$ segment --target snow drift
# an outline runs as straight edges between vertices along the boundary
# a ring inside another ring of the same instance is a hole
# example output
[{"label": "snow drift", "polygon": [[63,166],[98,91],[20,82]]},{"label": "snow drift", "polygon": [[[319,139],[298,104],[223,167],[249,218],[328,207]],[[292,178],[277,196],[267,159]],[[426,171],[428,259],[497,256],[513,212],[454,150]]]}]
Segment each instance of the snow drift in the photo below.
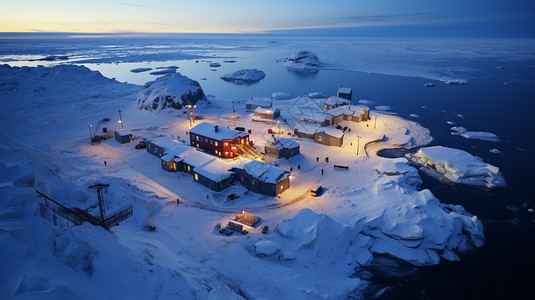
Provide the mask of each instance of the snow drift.
[{"label": "snow drift", "polygon": [[195,105],[198,100],[206,100],[204,92],[199,83],[177,72],[177,73],[165,75],[153,81],[146,83],[137,100],[138,109],[158,112],[166,108],[181,109],[183,105]]}]

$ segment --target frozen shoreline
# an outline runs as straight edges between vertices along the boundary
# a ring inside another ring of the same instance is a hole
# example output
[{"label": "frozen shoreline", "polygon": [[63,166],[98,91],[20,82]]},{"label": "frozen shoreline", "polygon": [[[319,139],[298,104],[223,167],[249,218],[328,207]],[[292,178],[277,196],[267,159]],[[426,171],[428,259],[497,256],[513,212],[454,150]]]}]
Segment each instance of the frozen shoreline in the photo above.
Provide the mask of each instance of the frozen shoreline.
[{"label": "frozen shoreline", "polygon": [[[296,298],[309,297],[346,296],[366,287],[365,281],[349,277],[355,267],[368,264],[372,253],[391,255],[416,265],[438,264],[440,259],[459,260],[455,251],[483,244],[481,222],[461,207],[441,204],[428,190],[418,190],[420,179],[417,172],[403,160],[393,161],[375,156],[375,151],[401,145],[405,147],[423,146],[431,141],[430,131],[412,121],[374,111],[377,117],[377,129],[366,126],[365,122],[343,124],[353,128],[342,148],[327,147],[305,139],[295,139],[301,144],[302,154],[289,160],[280,160],[280,167],[287,169],[298,164],[303,168],[294,174],[292,188],[276,199],[249,193],[236,205],[255,204],[265,223],[280,229],[265,236],[256,231],[247,236],[224,237],[215,232],[214,226],[229,216],[212,209],[220,198],[196,183],[187,174],[172,175],[162,170],[158,159],[142,150],[135,150],[132,144],[120,145],[112,139],[94,147],[89,144],[87,127],[108,117],[114,121],[101,123],[112,131],[116,126],[116,110],[122,109],[126,127],[134,130],[137,138],[151,138],[161,135],[180,135],[183,139],[189,127],[186,110],[163,110],[158,114],[137,110],[135,99],[140,87],[116,82],[81,67],[64,66],[53,68],[6,69],[0,79],[4,83],[19,81],[12,91],[2,91],[2,96],[9,104],[1,114],[5,137],[0,156],[3,166],[12,170],[3,180],[15,188],[5,190],[8,200],[3,205],[6,231],[2,235],[13,246],[3,249],[10,260],[7,268],[21,280],[2,283],[11,291],[18,285],[19,292],[40,294],[31,287],[42,285],[59,295],[76,296],[81,292],[96,297],[144,295],[148,297],[179,291],[181,296],[201,295],[205,297],[238,297],[240,292],[248,296],[282,292]],[[53,225],[52,214],[40,211],[32,193],[36,187],[73,206],[88,206],[94,202],[94,194],[86,187],[97,179],[113,183],[108,198],[113,208],[129,202],[135,205],[134,217],[114,229],[115,235],[87,224],[70,228],[60,221],[58,226]],[[199,100],[196,112],[208,121],[232,126],[231,102]],[[249,121],[243,103],[237,103],[238,124],[252,129],[254,144],[261,145],[272,136],[265,133],[269,125]],[[346,254],[351,265],[343,265],[327,247],[331,242],[331,228],[339,234],[341,246],[337,250]],[[97,290],[88,278],[102,279],[110,272],[115,275],[108,284],[122,286],[135,284],[122,295],[104,283]],[[290,203],[320,183],[328,189],[320,198],[306,197],[296,203]],[[244,263],[258,266],[266,280],[266,285],[258,283],[256,267],[242,273],[234,267]],[[355,156],[357,133],[363,150],[367,143],[375,141],[372,153]],[[37,120],[40,124],[25,122],[19,126],[10,120],[21,117]],[[293,101],[280,101],[280,110],[290,114]],[[348,171],[332,170],[333,163],[348,165]],[[354,231],[357,235],[356,245],[343,237]],[[150,289],[140,290],[145,277],[150,277]],[[292,204],[262,211],[262,206],[278,205],[286,202]],[[158,229],[153,233],[142,230],[147,223]],[[331,157],[331,163],[316,161],[316,156]],[[276,259],[277,246],[288,260]],[[291,284],[280,284],[280,277],[293,280]],[[58,245],[51,252],[41,243]],[[14,242],[20,233],[26,242],[22,244]],[[323,271],[330,276],[326,282],[319,277]],[[86,111],[82,119],[75,115],[82,108]],[[266,286],[279,286],[275,292],[266,290]],[[302,237],[297,243],[288,237],[295,235]],[[182,206],[176,206],[175,198],[182,198]],[[291,131],[291,121],[282,130]],[[38,228],[40,235],[34,234],[30,228]],[[360,246],[357,252],[347,244]],[[80,291],[70,289],[74,285],[82,287]],[[18,255],[30,251],[29,258]],[[206,281],[213,289],[205,289]],[[15,268],[17,262],[25,267]]]}]

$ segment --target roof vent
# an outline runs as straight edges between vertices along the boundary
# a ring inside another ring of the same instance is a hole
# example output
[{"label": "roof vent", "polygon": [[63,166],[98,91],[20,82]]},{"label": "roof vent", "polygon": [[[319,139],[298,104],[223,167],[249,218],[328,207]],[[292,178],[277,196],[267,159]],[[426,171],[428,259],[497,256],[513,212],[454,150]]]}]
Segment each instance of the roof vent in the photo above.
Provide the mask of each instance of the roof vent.
[{"label": "roof vent", "polygon": [[215,125],[214,128],[215,132],[219,132],[219,128],[218,125]]}]

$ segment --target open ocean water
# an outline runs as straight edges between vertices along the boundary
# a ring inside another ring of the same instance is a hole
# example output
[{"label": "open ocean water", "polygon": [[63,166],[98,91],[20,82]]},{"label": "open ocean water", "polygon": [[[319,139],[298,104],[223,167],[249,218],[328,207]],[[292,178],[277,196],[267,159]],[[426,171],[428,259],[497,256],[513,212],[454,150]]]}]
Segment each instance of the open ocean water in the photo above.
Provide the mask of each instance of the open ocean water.
[{"label": "open ocean water", "polygon": [[[528,45],[535,45],[533,41],[520,41],[522,55],[511,58],[509,54],[516,53],[514,49],[496,46],[495,50],[478,44],[475,50],[470,48],[470,40],[439,41],[452,47],[442,54],[443,49],[437,50],[419,39],[411,49],[412,41],[395,42],[390,46],[388,40],[355,41],[313,40],[294,41],[256,38],[246,39],[200,41],[193,39],[166,41],[143,40],[127,41],[1,41],[0,46],[0,60],[11,65],[51,65],[63,62],[29,61],[49,55],[69,55],[68,63],[82,64],[118,81],[141,84],[156,78],[148,72],[138,73],[129,72],[133,68],[179,66],[178,72],[199,81],[205,92],[218,98],[238,100],[261,96],[269,97],[271,93],[281,91],[296,96],[305,91],[334,95],[339,85],[353,88],[354,100],[365,99],[391,107],[391,112],[420,123],[431,131],[434,140],[432,144],[462,149],[500,168],[508,184],[507,189],[488,190],[447,185],[421,173],[424,188],[430,189],[441,202],[462,205],[484,223],[486,241],[483,246],[460,255],[462,261],[452,263],[443,261],[437,266],[413,268],[401,264],[385,271],[377,270],[369,279],[377,288],[389,287],[378,299],[524,299],[532,297],[535,266],[535,214],[527,209],[535,209],[535,197],[533,192],[535,144],[532,139],[535,127],[535,51]],[[321,60],[328,62],[330,69],[312,73],[296,73],[282,68],[280,60],[299,50],[317,51]],[[266,78],[255,84],[236,84],[220,80],[219,76],[243,68],[257,68],[266,72]],[[473,140],[450,134],[452,126],[461,126],[474,131],[487,131],[497,134],[501,138],[500,142]],[[423,78],[443,78],[445,74],[469,80],[467,85],[448,85],[436,80]],[[209,68],[209,62],[219,62],[222,66],[218,68]],[[434,82],[435,88],[423,87],[426,82]],[[499,149],[504,155],[490,153],[490,149]],[[340,47],[347,47],[349,54],[341,53]],[[402,76],[369,73],[375,70],[379,73],[406,75]],[[432,54],[421,55],[425,50]],[[236,60],[230,64],[223,61]],[[375,55],[375,46],[379,47]]]}]

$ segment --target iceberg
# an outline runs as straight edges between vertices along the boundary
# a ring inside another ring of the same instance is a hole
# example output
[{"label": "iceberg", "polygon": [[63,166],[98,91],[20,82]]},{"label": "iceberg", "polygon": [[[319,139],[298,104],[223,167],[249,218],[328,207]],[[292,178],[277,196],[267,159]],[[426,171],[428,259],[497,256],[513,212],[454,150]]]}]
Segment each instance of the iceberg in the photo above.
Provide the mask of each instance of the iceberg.
[{"label": "iceberg", "polygon": [[415,154],[411,158],[416,162],[422,165],[421,170],[431,175],[440,175],[439,178],[444,178],[454,183],[491,188],[505,187],[506,183],[504,178],[497,167],[484,162],[480,158],[476,157],[465,151],[441,146],[428,147],[422,148]]},{"label": "iceberg", "polygon": [[263,71],[256,69],[242,69],[236,71],[232,73],[226,74],[220,77],[222,79],[228,81],[235,81],[237,80],[254,82],[259,81],[265,77],[265,73]]},{"label": "iceberg", "polygon": [[192,105],[196,104],[198,100],[206,100],[205,95],[199,83],[177,72],[173,74],[168,74],[150,82],[146,83],[137,100],[138,109],[143,110],[156,111],[158,112],[166,108],[182,109],[182,105]]},{"label": "iceberg", "polygon": [[295,53],[289,57],[285,58],[282,65],[286,68],[293,71],[316,71],[320,68],[321,64],[319,57],[315,53],[308,51],[300,51]]}]

